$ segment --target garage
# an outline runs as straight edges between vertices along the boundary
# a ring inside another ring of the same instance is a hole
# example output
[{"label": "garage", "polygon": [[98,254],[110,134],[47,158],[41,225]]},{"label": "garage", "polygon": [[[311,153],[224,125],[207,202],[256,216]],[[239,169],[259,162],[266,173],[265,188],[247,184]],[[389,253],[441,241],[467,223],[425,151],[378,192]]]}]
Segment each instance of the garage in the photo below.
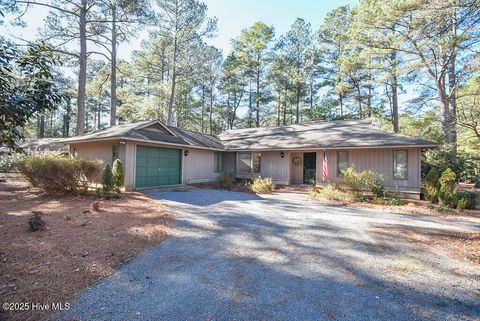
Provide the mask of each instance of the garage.
[{"label": "garage", "polygon": [[135,187],[138,188],[158,186],[180,184],[181,174],[181,150],[177,149],[171,149],[146,146],[137,146],[136,159],[136,172]]}]

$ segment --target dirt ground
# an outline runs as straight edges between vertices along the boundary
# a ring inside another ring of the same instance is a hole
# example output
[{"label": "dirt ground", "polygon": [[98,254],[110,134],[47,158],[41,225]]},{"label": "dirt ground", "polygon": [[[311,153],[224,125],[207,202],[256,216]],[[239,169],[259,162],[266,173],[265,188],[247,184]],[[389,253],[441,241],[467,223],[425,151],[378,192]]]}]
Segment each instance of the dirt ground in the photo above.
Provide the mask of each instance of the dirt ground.
[{"label": "dirt ground", "polygon": [[[121,199],[113,200],[99,200],[99,210],[95,211],[90,204],[98,200],[93,196],[50,196],[32,187],[18,176],[0,177],[0,303],[29,303],[16,307],[30,310],[13,312],[0,311],[0,320],[6,318],[12,320],[36,320],[48,318],[48,312],[32,311],[32,304],[37,303],[37,308],[46,303],[70,303],[80,291],[115,272],[119,266],[129,260],[144,248],[164,240],[169,233],[169,225],[173,217],[164,206],[141,193],[135,192],[123,193]],[[28,230],[28,219],[31,215],[31,211],[41,211],[47,227],[41,231],[32,232]]]}]

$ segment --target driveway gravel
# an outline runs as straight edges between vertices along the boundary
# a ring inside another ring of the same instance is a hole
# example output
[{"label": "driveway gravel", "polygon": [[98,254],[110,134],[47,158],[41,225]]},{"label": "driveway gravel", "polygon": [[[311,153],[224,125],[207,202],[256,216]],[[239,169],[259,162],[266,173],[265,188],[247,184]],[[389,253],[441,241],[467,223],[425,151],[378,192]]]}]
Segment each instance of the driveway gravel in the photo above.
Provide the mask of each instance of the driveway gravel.
[{"label": "driveway gravel", "polygon": [[171,238],[145,251],[111,277],[82,293],[69,311],[55,316],[62,320],[272,320],[477,320],[480,316],[480,280],[478,269],[471,262],[452,255],[448,248],[433,248],[431,242],[415,242],[391,232],[400,230],[427,231],[431,233],[459,232],[480,232],[480,219],[460,217],[454,218],[410,215],[349,208],[340,206],[325,206],[309,202],[306,195],[285,193],[263,196],[217,190],[196,189],[185,192],[150,192],[151,196],[168,205],[176,217]]}]

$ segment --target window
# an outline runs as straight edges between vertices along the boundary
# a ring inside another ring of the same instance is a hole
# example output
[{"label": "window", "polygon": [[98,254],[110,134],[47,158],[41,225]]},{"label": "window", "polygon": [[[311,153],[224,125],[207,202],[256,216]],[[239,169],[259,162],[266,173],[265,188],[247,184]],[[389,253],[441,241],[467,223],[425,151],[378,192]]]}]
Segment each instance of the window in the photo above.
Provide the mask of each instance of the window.
[{"label": "window", "polygon": [[260,173],[261,161],[261,153],[257,152],[239,152],[237,155],[238,172],[241,173]]},{"label": "window", "polygon": [[112,163],[117,159],[119,159],[119,145],[113,144],[112,147]]},{"label": "window", "polygon": [[348,168],[348,151],[338,151],[337,154],[337,175],[341,175],[341,171],[347,168]]},{"label": "window", "polygon": [[394,153],[394,179],[400,179],[404,180],[408,179],[408,154],[407,150],[395,150]]},{"label": "window", "polygon": [[214,172],[218,173],[224,171],[223,160],[223,153],[215,152],[214,155]]}]

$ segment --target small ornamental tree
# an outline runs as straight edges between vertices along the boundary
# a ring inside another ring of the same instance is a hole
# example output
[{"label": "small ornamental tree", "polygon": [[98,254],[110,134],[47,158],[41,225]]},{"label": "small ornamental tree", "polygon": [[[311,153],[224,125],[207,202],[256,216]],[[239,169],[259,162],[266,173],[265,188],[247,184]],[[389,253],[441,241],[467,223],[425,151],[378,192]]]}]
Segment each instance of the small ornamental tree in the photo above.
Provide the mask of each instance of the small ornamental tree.
[{"label": "small ornamental tree", "polygon": [[439,198],[441,205],[447,205],[451,207],[455,207],[456,187],[456,179],[457,177],[454,171],[449,168],[447,168],[442,174],[440,178],[440,183]]},{"label": "small ornamental tree", "polygon": [[427,174],[425,178],[425,198],[430,201],[435,203],[438,202],[440,190],[440,174],[437,168],[433,167]]},{"label": "small ornamental tree", "polygon": [[124,171],[122,162],[118,159],[116,159],[113,163],[112,171],[114,187],[117,189],[124,185]]},{"label": "small ornamental tree", "polygon": [[114,187],[114,183],[113,178],[112,169],[109,163],[106,163],[106,164],[103,171],[102,180],[102,188],[104,193],[108,193],[112,191]]}]

